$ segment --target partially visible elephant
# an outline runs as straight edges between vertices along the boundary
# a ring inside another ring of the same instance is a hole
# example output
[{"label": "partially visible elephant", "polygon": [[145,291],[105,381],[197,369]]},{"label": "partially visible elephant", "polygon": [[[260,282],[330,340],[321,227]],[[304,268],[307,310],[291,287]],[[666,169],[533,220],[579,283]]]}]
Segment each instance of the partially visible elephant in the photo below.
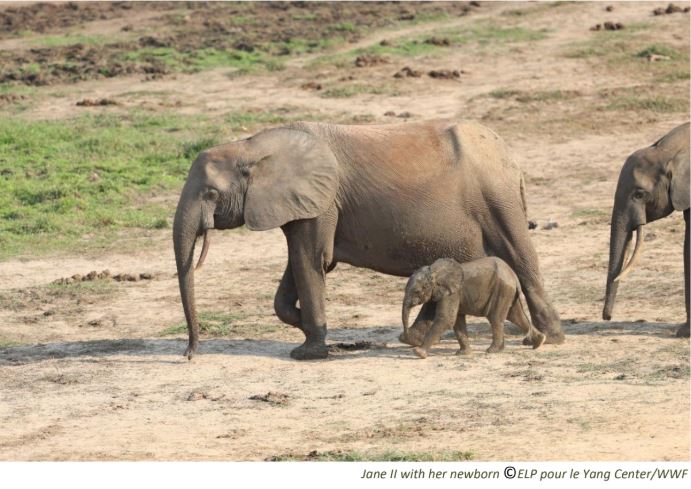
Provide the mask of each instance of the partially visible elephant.
[{"label": "partially visible elephant", "polygon": [[487,257],[460,264],[455,259],[446,258],[438,259],[429,266],[422,267],[413,274],[407,283],[402,309],[402,319],[404,330],[404,335],[408,336],[409,315],[412,307],[432,301],[436,302],[434,323],[425,336],[420,346],[414,348],[414,352],[421,358],[426,358],[430,347],[438,342],[444,330],[453,328],[460,347],[459,354],[471,354],[471,350],[467,334],[466,315],[485,317],[490,323],[492,331],[492,342],[486,353],[495,353],[504,350],[504,323],[507,319],[521,328],[526,335],[522,343],[538,348],[544,343],[546,336],[535,329],[526,315],[521,302],[521,290],[518,278],[504,261],[496,257]]},{"label": "partially visible elephant", "polygon": [[[197,237],[205,236],[199,267],[209,247],[208,229],[231,229],[245,224],[250,230],[265,230],[281,227],[288,244],[288,262],[275,297],[274,308],[279,319],[304,331],[305,342],[290,353],[294,359],[326,358],[325,275],[341,262],[397,276],[409,276],[414,270],[444,256],[464,262],[490,255],[502,257],[518,275],[535,325],[548,336],[548,341],[559,343],[564,339],[559,318],[544,289],[537,256],[527,229],[524,179],[502,140],[488,128],[472,122],[431,121],[388,125],[338,125],[302,122],[260,132],[253,137],[204,150],[193,163],[179,201],[174,222],[173,237],[181,297],[189,332],[189,343],[186,354],[190,359],[198,348],[199,330],[195,301],[193,256]],[[426,329],[434,316],[430,308],[421,312],[413,328]]]},{"label": "partially visible elephant", "polygon": [[[615,194],[611,220],[609,261],[603,319],[610,321],[619,283],[634,267],[640,256],[644,235],[645,224],[670,215],[674,211],[683,211],[685,223],[684,259],[686,322],[677,331],[678,337],[689,337],[689,219],[690,195],[689,180],[690,176],[689,122],[675,128],[651,146],[638,150],[629,156],[621,170]],[[625,253],[636,231],[636,241],[635,248],[628,263],[624,265]]]}]

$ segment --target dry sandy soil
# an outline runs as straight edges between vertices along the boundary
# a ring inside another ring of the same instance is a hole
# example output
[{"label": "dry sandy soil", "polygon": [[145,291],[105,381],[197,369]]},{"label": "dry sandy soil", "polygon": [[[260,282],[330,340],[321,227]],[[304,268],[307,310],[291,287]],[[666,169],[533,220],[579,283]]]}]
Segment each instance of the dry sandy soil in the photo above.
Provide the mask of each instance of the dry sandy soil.
[{"label": "dry sandy soil", "polygon": [[[273,295],[286,261],[286,245],[280,230],[216,232],[204,270],[197,275],[198,309],[231,321],[225,334],[203,338],[201,354],[189,362],[184,358],[185,332],[165,336],[161,332],[184,321],[178,293],[170,231],[153,232],[131,252],[112,251],[91,257],[80,253],[16,258],[0,262],[0,337],[17,345],[0,347],[0,460],[258,460],[309,457],[309,453],[359,453],[370,459],[392,451],[436,458],[451,450],[477,460],[689,460],[689,342],[673,335],[683,317],[683,219],[678,213],[648,226],[649,239],[639,268],[621,285],[613,323],[600,320],[608,253],[608,219],[618,172],[626,156],[688,119],[688,78],[662,85],[655,82],[655,68],[567,55],[597,38],[590,26],[609,20],[626,24],[622,35],[677,47],[688,59],[689,17],[684,13],[654,16],[650,12],[664,3],[615,3],[612,13],[602,3],[536,4],[484,3],[470,14],[400,27],[377,28],[330,53],[337,54],[389,40],[466,28],[485,21],[545,31],[543,39],[474,43],[361,69],[317,62],[317,53],[292,57],[284,71],[229,77],[227,69],[160,77],[144,83],[140,74],[49,85],[41,90],[41,98],[16,117],[65,120],[78,111],[115,111],[133,107],[175,106],[182,114],[222,114],[229,110],[290,110],[329,120],[400,121],[384,114],[407,112],[413,121],[441,117],[478,119],[502,134],[527,177],[529,216],[541,225],[532,232],[546,284],[568,336],[564,345],[546,345],[535,352],[520,345],[520,335],[511,335],[504,354],[486,355],[490,328],[478,317],[470,324],[475,355],[457,358],[455,340],[448,336],[422,361],[398,340],[403,280],[340,264],[328,277],[329,359],[297,363],[288,353],[303,340],[298,331],[281,324],[272,312]],[[46,287],[58,278],[107,269],[114,273],[151,273],[154,279],[131,282],[104,281],[83,290]],[[305,82],[336,83],[345,75],[385,90],[338,99],[300,88]],[[611,93],[629,96],[679,96],[687,108],[666,110],[606,106]],[[405,65],[424,72],[439,68],[464,70],[459,80],[434,80],[428,77],[395,79],[391,75]],[[122,18],[86,19],[78,28],[120,31]],[[86,97],[119,99],[119,107],[77,108],[75,102]],[[141,27],[164,12],[141,9],[127,20]],[[17,39],[3,39],[4,49],[23,49]],[[550,218],[559,224],[552,230],[542,228]]]}]

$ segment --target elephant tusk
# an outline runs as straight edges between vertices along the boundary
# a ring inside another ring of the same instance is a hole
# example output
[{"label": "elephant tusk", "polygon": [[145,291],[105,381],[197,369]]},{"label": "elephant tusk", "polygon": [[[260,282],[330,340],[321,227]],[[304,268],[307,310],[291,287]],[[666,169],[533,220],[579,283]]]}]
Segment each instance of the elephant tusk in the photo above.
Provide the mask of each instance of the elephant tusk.
[{"label": "elephant tusk", "polygon": [[210,240],[209,235],[209,229],[205,229],[203,237],[203,244],[201,253],[197,264],[195,268],[195,271],[200,269],[202,266],[206,257],[209,247]]},{"label": "elephant tusk", "polygon": [[627,276],[633,269],[639,259],[642,248],[643,236],[643,226],[639,225],[636,230],[636,243],[635,248],[633,254],[628,262],[624,268],[620,273],[614,280],[614,282],[618,282]]}]

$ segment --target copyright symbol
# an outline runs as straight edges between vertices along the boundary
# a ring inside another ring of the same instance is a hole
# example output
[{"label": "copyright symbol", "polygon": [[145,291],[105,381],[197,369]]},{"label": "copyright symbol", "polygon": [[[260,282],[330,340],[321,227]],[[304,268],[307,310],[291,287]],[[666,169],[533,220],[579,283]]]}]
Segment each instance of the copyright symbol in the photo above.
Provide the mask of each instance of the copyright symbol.
[{"label": "copyright symbol", "polygon": [[516,474],[516,470],[514,467],[510,466],[509,466],[505,468],[504,473],[504,474],[507,479],[511,479],[515,478]]}]

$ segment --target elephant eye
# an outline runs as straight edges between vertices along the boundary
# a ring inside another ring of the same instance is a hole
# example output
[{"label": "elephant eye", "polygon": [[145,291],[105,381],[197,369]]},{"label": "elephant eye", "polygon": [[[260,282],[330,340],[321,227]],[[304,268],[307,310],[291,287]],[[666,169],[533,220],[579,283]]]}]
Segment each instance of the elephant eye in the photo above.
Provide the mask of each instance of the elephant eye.
[{"label": "elephant eye", "polygon": [[205,196],[206,200],[208,200],[214,202],[219,199],[219,193],[216,189],[211,189],[207,191]]},{"label": "elephant eye", "polygon": [[633,197],[634,199],[639,200],[644,199],[646,195],[646,193],[645,191],[641,189],[638,189],[634,192]]}]

